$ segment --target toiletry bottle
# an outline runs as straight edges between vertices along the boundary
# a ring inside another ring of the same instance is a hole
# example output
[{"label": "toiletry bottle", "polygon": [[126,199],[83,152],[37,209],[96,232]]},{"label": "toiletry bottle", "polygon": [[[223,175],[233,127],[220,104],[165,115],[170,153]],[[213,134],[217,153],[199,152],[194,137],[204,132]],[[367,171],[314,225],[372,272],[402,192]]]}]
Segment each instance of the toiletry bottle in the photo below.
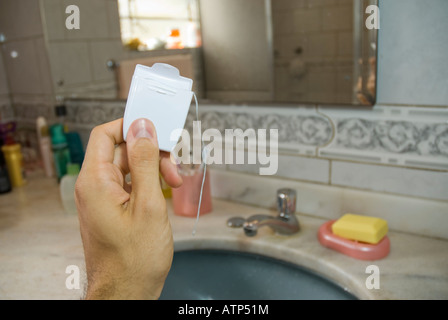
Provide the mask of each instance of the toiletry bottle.
[{"label": "toiletry bottle", "polygon": [[70,131],[65,134],[67,140],[68,146],[70,152],[71,162],[73,163],[78,163],[81,167],[85,156],[84,150],[80,136],[78,132]]},{"label": "toiletry bottle", "polygon": [[[0,152],[0,194],[6,193],[11,191],[12,189],[7,169],[6,162],[5,160],[2,152]],[[3,145],[3,141],[0,140],[0,145]]]},{"label": "toiletry bottle", "polygon": [[180,30],[176,28],[175,28],[173,29],[172,29],[170,34],[167,38],[166,45],[166,49],[182,49],[184,48],[180,35]]},{"label": "toiletry bottle", "polygon": [[67,111],[66,107],[64,103],[64,99],[62,96],[58,96],[56,97],[57,101],[57,105],[55,107],[55,113],[57,121],[59,124],[63,125],[64,130],[64,134],[68,132],[68,128],[66,124],[66,117]]},{"label": "toiletry bottle", "polygon": [[56,172],[57,177],[59,182],[67,172],[67,164],[71,162],[70,154],[68,146],[66,137],[64,131],[64,126],[58,123],[51,126],[50,131],[51,135],[52,149],[53,153]]},{"label": "toiletry bottle", "polygon": [[77,213],[77,209],[74,196],[75,189],[75,185],[80,169],[79,164],[69,163],[67,166],[67,173],[62,178],[60,184],[60,194],[64,209],[67,214],[71,214],[76,215]]},{"label": "toiletry bottle", "polygon": [[13,144],[7,145],[2,146],[2,150],[6,163],[7,168],[9,175],[10,180],[12,187],[19,187],[23,186],[26,182],[24,175],[23,160],[23,156],[21,152],[21,146],[17,142]]},{"label": "toiletry bottle", "polygon": [[49,134],[49,129],[46,121],[44,117],[38,117],[36,121],[36,126],[38,142],[42,161],[43,166],[45,173],[47,177],[52,177],[55,175],[54,168],[54,160],[52,151],[52,147],[51,140]]}]

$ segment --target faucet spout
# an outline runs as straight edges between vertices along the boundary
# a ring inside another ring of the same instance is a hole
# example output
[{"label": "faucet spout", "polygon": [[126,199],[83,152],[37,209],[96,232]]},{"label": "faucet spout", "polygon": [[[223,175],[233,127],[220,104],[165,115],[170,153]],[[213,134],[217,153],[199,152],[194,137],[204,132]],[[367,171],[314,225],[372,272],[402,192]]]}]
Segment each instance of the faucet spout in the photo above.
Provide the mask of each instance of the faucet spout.
[{"label": "faucet spout", "polygon": [[278,214],[277,216],[265,215],[254,215],[245,220],[240,217],[236,217],[230,218],[227,222],[228,227],[236,228],[243,227],[246,235],[250,237],[255,236],[260,228],[264,226],[268,226],[278,233],[284,235],[289,235],[294,234],[300,231],[300,227],[299,222],[295,214],[296,204],[296,190],[286,188],[277,190],[277,208]]},{"label": "faucet spout", "polygon": [[287,218],[279,216],[276,217],[267,215],[256,215],[249,217],[243,225],[244,231],[246,235],[251,237],[256,235],[260,227],[266,226],[270,227],[279,234],[288,235],[294,234],[300,230],[300,226],[295,214],[291,214]]}]

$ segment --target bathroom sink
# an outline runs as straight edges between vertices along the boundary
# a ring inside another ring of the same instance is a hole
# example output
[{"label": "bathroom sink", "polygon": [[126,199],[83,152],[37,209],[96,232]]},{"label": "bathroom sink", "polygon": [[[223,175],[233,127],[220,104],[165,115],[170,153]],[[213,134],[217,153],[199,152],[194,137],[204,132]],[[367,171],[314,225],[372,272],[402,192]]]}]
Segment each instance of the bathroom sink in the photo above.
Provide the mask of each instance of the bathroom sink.
[{"label": "bathroom sink", "polygon": [[332,282],[304,268],[278,260],[260,255],[221,250],[192,250],[175,252],[171,269],[162,292],[160,299],[171,300],[258,300],[297,300],[302,299],[325,300],[352,300],[357,298]]}]

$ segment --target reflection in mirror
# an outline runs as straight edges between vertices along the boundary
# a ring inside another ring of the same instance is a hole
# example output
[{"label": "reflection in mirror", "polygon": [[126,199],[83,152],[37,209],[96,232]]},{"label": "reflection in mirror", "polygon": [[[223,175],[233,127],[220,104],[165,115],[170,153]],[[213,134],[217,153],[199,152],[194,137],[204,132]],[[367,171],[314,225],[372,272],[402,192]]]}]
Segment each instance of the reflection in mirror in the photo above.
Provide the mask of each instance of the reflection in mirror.
[{"label": "reflection in mirror", "polygon": [[[272,1],[274,44],[275,100],[320,103],[370,104],[375,101],[376,41],[376,32],[372,32],[364,26],[367,1],[333,1],[329,0],[319,1],[309,1],[307,7],[301,7],[291,12],[290,8],[284,6],[285,1],[277,1]],[[298,6],[302,1],[294,1]]]},{"label": "reflection in mirror", "polygon": [[79,1],[82,27],[78,30],[57,29],[58,23],[67,18],[61,6],[52,6],[48,0],[43,7],[44,29],[46,35],[51,76],[55,94],[67,98],[103,98],[126,99],[136,63],[152,66],[156,62],[168,63],[178,68],[182,75],[194,79],[194,90],[199,98],[212,103],[221,102],[230,104],[295,103],[362,105],[372,105],[376,98],[376,56],[377,30],[368,28],[365,21],[373,15],[365,8],[377,4],[377,0],[154,0],[113,0],[104,2]]},{"label": "reflection in mirror", "polygon": [[200,9],[202,25],[206,99],[233,102],[251,101],[270,102],[289,102],[331,104],[371,105],[375,102],[376,90],[376,58],[377,30],[367,28],[365,23],[370,11],[366,10],[369,5],[377,5],[377,1],[339,0],[249,0],[245,1],[233,0],[209,0],[201,2]]},{"label": "reflection in mirror", "polygon": [[148,50],[195,48],[200,46],[200,23],[198,13],[198,0],[118,0],[121,32],[121,38],[127,48],[143,51]]}]

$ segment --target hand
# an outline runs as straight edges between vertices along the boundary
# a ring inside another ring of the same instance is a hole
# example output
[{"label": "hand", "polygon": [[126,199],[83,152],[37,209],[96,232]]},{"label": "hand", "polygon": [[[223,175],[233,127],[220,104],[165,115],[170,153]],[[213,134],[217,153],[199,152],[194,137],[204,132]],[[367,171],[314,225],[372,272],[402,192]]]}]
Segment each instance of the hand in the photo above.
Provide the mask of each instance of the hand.
[{"label": "hand", "polygon": [[[171,162],[168,153],[160,153],[160,159],[155,127],[149,120],[141,119],[135,121],[131,126],[125,143],[122,136],[123,118],[94,128],[90,136],[84,162],[75,187],[75,195],[79,216],[80,230],[84,248],[88,285],[85,299],[155,299],[159,297],[171,265],[173,253],[173,242],[171,228],[167,214],[166,203],[161,190],[159,176],[159,169],[167,183],[174,188],[180,186],[182,181],[175,166]],[[125,177],[130,171],[132,187],[125,181]]]}]

